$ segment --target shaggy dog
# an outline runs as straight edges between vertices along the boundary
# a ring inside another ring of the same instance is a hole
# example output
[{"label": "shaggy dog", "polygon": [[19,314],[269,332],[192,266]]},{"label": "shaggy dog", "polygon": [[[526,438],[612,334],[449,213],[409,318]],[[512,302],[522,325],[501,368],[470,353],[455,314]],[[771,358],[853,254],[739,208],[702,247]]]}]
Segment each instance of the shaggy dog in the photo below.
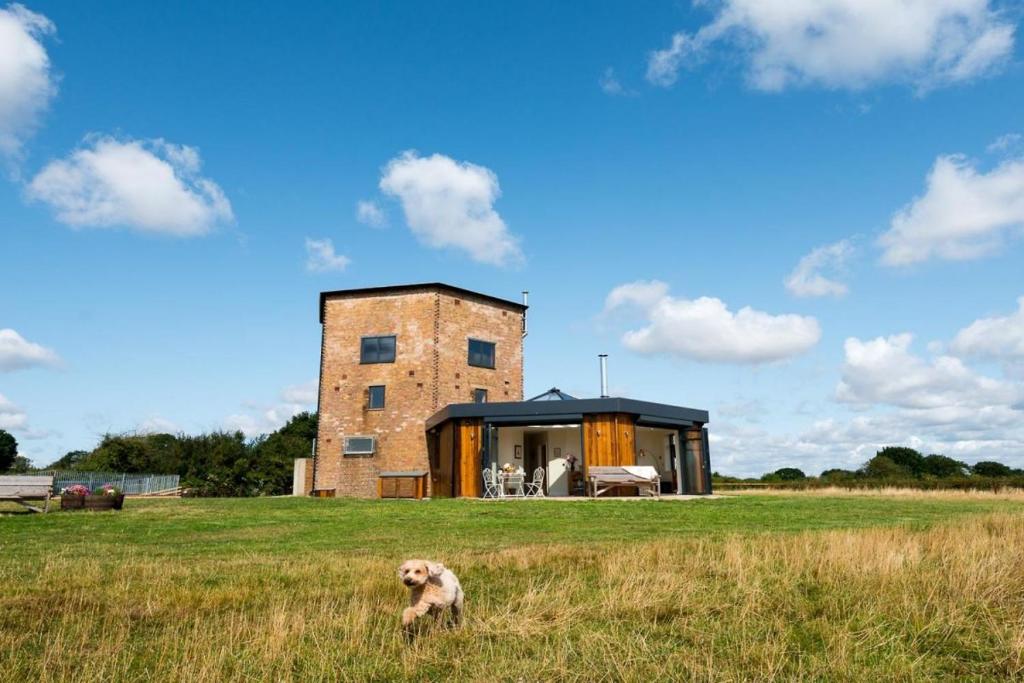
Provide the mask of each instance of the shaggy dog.
[{"label": "shaggy dog", "polygon": [[402,624],[406,634],[410,635],[413,622],[419,617],[431,612],[437,622],[446,608],[450,608],[453,622],[457,625],[461,622],[464,599],[463,591],[457,577],[442,564],[421,560],[408,560],[399,567],[398,574],[403,583],[410,588],[410,606],[402,612]]}]

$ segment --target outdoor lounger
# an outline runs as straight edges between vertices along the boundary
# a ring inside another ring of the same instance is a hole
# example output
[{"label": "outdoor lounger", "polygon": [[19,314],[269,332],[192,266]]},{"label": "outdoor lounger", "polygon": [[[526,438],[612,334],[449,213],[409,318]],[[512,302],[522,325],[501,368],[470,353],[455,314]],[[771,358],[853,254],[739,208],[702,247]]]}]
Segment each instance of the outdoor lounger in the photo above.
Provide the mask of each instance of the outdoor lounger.
[{"label": "outdoor lounger", "polygon": [[660,496],[660,476],[655,468],[650,466],[590,466],[588,470],[588,491],[592,497],[597,497],[616,487],[624,486],[637,487],[642,495]]}]

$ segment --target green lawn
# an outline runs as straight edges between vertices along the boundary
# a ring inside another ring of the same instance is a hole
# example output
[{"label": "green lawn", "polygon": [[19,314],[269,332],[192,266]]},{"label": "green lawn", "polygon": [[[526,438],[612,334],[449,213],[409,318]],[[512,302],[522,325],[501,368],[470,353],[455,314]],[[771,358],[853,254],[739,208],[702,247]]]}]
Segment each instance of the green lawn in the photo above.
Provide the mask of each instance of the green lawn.
[{"label": "green lawn", "polygon": [[388,557],[437,554],[454,551],[487,551],[530,544],[589,544],[597,542],[629,542],[662,538],[693,539],[735,533],[743,534],[850,528],[896,524],[925,525],[972,513],[1024,509],[1024,503],[985,498],[964,500],[869,497],[782,497],[742,495],[690,501],[482,501],[470,500],[400,501],[324,500],[292,498],[129,500],[123,513],[67,513],[0,517],[0,550],[18,549],[18,559],[5,557],[1,562],[30,563],[46,554],[63,553],[69,540],[77,537],[98,553],[129,549],[176,559],[212,555],[225,560],[238,553],[285,557],[306,553],[368,553]]},{"label": "green lawn", "polygon": [[[844,679],[966,676],[994,680],[1024,675],[1024,500],[991,496],[731,496],[697,501],[377,501],[278,499],[128,500],[123,512],[0,515],[0,679],[64,680],[83,667],[90,680],[434,680],[450,677],[473,680],[649,680],[653,678],[777,678]],[[418,556],[443,561],[458,573],[467,592],[468,620],[460,631],[428,627],[411,647],[401,640],[396,622],[406,596],[393,571],[401,560]]]}]

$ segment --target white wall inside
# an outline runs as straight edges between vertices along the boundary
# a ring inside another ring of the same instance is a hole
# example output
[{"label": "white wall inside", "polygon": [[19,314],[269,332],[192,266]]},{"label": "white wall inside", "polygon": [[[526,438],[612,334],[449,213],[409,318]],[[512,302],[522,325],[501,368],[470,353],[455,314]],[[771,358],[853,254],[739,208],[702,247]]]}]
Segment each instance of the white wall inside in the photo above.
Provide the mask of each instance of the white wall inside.
[{"label": "white wall inside", "polygon": [[673,430],[636,426],[637,464],[656,467],[663,481],[672,481],[672,471],[670,462],[669,435],[674,434]]},{"label": "white wall inside", "polygon": [[566,496],[569,492],[569,468],[566,460],[571,453],[577,457],[577,470],[581,467],[582,456],[581,447],[581,433],[579,424],[564,426],[520,427],[500,427],[498,433],[498,457],[495,461],[499,467],[507,463],[517,467],[525,467],[524,459],[514,459],[515,446],[524,447],[526,431],[547,434],[547,451],[548,465],[546,475],[548,496]]},{"label": "white wall inside", "polygon": [[524,441],[524,428],[520,427],[498,427],[498,457],[495,462],[499,468],[507,463],[519,467],[523,467],[523,459],[514,459],[514,447],[518,444],[522,448]]},{"label": "white wall inside", "polygon": [[564,427],[547,429],[548,441],[547,447],[548,461],[547,475],[548,485],[548,495],[555,496],[565,496],[569,494],[569,468],[566,460],[570,454],[575,455],[577,459],[577,469],[581,468],[581,432],[578,424]]}]

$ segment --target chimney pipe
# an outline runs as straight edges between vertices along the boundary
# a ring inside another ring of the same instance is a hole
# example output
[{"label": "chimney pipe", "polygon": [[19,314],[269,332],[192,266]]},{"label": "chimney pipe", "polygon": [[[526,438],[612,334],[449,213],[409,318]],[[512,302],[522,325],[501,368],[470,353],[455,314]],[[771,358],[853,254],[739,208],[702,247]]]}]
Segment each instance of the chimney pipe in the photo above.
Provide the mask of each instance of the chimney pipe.
[{"label": "chimney pipe", "polygon": [[[522,325],[522,338],[524,338],[528,335],[527,318],[527,311],[524,310],[523,314]],[[525,290],[522,293],[522,302],[524,306],[528,306],[528,298],[529,292]]]},{"label": "chimney pipe", "polygon": [[601,379],[601,391],[600,398],[608,398],[607,369],[607,354],[599,354],[599,358]]}]

